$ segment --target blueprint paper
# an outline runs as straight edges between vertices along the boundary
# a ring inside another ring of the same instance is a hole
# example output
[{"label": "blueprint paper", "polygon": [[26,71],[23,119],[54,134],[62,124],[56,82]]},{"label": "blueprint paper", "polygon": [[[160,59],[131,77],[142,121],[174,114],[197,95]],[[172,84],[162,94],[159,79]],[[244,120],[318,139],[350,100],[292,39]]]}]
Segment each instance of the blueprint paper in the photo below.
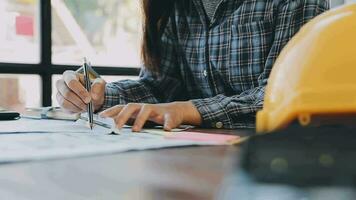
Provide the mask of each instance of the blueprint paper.
[{"label": "blueprint paper", "polygon": [[[10,121],[6,121],[0,122],[0,134],[21,133],[76,133],[80,132],[83,133],[102,134],[106,134],[111,133],[114,129],[111,128],[109,129],[99,125],[95,124],[93,130],[90,130],[89,126],[88,126],[86,121],[80,119],[77,122],[61,120],[40,120],[23,118],[19,120]],[[99,121],[107,126],[114,127],[114,123],[113,119],[109,118],[101,118],[96,115],[94,119],[95,121]],[[146,129],[142,132],[148,132],[162,134],[165,132],[161,129]],[[171,132],[177,132],[187,130],[183,128],[184,129],[175,129]],[[127,128],[129,126],[124,126]]]},{"label": "blueprint paper", "polygon": [[51,120],[43,120],[23,119],[18,120],[1,122],[0,123],[0,134],[19,133],[59,133],[57,132],[66,133],[87,133],[94,132],[97,134],[108,133],[109,131],[108,129],[100,126],[95,126],[94,131],[91,131],[90,128],[82,123],[76,123],[71,121]]},{"label": "blueprint paper", "polygon": [[45,120],[36,120],[22,119],[17,121],[0,122],[0,127],[1,131],[0,138],[0,163],[53,159],[109,154],[135,150],[157,149],[161,148],[200,145],[217,145],[213,142],[203,142],[183,140],[176,140],[166,139],[164,135],[145,133],[134,133],[128,128],[122,129],[119,135],[108,134],[108,129],[98,126],[92,131],[81,122]]}]

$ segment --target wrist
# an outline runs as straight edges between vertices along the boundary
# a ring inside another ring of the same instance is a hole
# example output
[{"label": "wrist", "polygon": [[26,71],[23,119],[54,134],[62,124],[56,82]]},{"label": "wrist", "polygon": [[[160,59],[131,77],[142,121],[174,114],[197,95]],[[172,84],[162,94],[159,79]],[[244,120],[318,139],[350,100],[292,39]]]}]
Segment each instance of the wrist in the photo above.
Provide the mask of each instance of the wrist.
[{"label": "wrist", "polygon": [[201,115],[198,110],[191,101],[186,101],[184,102],[174,102],[176,108],[178,112],[180,112],[182,115],[182,120],[183,124],[191,125],[200,126],[202,122],[202,118]]}]

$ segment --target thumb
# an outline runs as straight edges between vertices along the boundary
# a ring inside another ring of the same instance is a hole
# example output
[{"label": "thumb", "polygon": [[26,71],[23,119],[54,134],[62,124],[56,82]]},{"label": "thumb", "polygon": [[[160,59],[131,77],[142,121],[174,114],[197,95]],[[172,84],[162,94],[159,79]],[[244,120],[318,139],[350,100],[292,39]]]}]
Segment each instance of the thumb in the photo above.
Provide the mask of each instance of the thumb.
[{"label": "thumb", "polygon": [[105,99],[105,92],[106,82],[102,79],[98,78],[93,81],[91,89],[91,98],[92,96],[95,111],[97,111],[103,106]]},{"label": "thumb", "polygon": [[94,80],[91,87],[91,96],[94,101],[96,101],[101,100],[104,96],[106,83],[103,79],[99,78],[98,78]]}]

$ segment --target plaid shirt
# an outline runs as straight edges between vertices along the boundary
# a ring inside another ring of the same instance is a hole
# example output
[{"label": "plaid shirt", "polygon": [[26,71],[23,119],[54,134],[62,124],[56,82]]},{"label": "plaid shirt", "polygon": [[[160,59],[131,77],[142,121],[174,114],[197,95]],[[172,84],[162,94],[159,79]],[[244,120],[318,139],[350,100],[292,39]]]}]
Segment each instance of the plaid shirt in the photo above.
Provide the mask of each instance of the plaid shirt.
[{"label": "plaid shirt", "polygon": [[159,77],[142,68],[139,80],[126,80],[107,84],[104,109],[119,104],[126,104],[131,102],[156,104],[184,100],[191,100],[201,114],[203,121],[202,127],[213,128],[254,128],[255,113],[262,108],[265,87],[274,62],[284,46],[299,30],[307,22],[329,8],[329,0],[223,0],[219,5],[211,22],[207,19],[201,0],[177,0],[172,14],[162,37],[163,50]]}]

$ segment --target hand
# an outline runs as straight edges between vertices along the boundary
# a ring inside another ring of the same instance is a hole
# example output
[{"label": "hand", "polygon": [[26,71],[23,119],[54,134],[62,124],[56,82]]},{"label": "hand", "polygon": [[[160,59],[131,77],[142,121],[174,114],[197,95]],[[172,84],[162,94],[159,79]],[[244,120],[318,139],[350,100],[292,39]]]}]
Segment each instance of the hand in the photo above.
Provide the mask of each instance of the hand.
[{"label": "hand", "polygon": [[141,104],[131,103],[127,105],[118,105],[104,111],[99,115],[102,117],[109,117],[114,119],[116,126],[116,128],[121,129],[130,119],[134,119],[134,122],[132,130],[136,132],[140,132],[147,121],[151,121],[163,125],[165,131],[170,131],[174,128],[176,128],[183,124],[196,125],[200,125],[202,120],[199,112],[191,102],[172,102],[174,103],[160,104]]},{"label": "hand", "polygon": [[65,71],[62,78],[56,82],[56,86],[58,90],[56,97],[59,104],[64,110],[73,113],[79,113],[87,110],[87,104],[91,101],[93,102],[94,110],[97,110],[101,108],[104,102],[104,97],[106,82],[102,79],[99,78],[94,80],[91,87],[91,93],[87,92],[84,86],[84,75],[80,74],[73,71]]}]

